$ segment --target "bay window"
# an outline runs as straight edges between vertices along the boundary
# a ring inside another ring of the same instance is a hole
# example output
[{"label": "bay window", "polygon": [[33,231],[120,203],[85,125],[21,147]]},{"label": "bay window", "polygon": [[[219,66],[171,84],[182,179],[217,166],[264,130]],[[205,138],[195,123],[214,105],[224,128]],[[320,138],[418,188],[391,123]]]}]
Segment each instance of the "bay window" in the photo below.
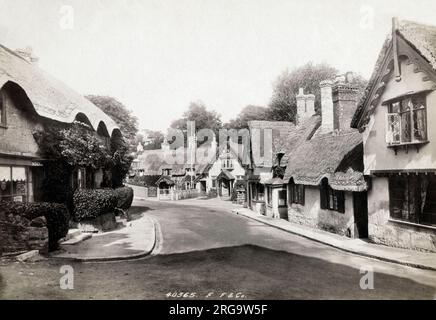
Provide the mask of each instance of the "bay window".
[{"label": "bay window", "polygon": [[422,143],[427,141],[427,129],[426,100],[424,94],[416,94],[393,100],[388,103],[388,111],[386,123],[386,141],[388,145],[401,145]]},{"label": "bay window", "polygon": [[417,175],[415,174],[393,175],[389,177],[389,195],[390,217],[394,219],[420,224],[432,225],[436,225],[436,176],[430,173]]}]

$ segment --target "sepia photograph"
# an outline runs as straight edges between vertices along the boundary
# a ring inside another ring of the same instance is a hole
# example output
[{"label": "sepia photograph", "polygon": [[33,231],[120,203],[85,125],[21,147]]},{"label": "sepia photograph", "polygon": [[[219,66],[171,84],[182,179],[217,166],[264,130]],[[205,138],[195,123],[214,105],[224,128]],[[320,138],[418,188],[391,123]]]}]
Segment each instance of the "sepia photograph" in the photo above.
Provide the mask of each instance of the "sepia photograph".
[{"label": "sepia photograph", "polygon": [[436,2],[432,0],[327,0],[214,0],[0,0],[0,300],[163,300],[162,318],[261,317],[273,311],[273,301],[322,300],[436,300]]}]

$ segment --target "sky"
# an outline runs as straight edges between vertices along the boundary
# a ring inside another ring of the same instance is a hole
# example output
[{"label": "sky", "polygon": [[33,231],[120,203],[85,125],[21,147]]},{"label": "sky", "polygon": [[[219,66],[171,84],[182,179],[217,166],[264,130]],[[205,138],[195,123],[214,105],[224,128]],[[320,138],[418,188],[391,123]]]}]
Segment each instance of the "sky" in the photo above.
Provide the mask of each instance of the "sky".
[{"label": "sky", "polygon": [[0,0],[0,43],[12,49],[31,46],[35,55],[39,57],[39,66],[82,94],[112,95],[133,111],[139,120],[140,128],[165,131],[171,121],[180,117],[192,101],[203,101],[207,107],[221,113],[223,122],[233,118],[248,104],[266,106],[272,94],[274,80],[286,69],[291,70],[310,61],[316,63],[325,62],[344,72],[352,70],[368,78],[386,36],[390,32],[392,16],[435,25],[436,1],[432,0],[367,0],[363,1],[327,0],[159,0]]}]

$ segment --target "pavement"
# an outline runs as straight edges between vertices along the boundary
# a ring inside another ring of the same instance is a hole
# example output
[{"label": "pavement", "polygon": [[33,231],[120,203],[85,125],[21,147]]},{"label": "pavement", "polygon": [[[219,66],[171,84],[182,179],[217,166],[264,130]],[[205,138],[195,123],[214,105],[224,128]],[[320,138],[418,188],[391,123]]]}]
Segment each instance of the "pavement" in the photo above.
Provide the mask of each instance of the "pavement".
[{"label": "pavement", "polygon": [[73,245],[61,245],[60,250],[51,253],[50,258],[73,260],[83,262],[123,260],[141,258],[150,254],[155,246],[156,236],[156,225],[155,220],[143,214],[132,214],[133,220],[125,223],[115,230],[107,232],[94,234],[91,238]]},{"label": "pavement", "polygon": [[234,208],[232,212],[269,225],[287,232],[301,236],[336,248],[348,252],[367,257],[417,268],[436,271],[436,253],[429,253],[399,248],[395,248],[368,242],[366,239],[352,239],[321,230],[316,230],[312,228],[292,223],[282,219],[276,219],[264,216],[245,208]]}]

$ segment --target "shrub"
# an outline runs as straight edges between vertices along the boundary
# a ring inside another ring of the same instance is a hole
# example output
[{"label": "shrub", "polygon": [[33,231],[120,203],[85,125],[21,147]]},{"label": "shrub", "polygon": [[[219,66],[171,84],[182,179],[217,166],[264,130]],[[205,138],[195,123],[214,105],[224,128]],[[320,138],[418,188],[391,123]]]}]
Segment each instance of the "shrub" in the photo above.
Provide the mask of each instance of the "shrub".
[{"label": "shrub", "polygon": [[132,204],[134,195],[133,189],[129,187],[122,187],[115,189],[115,192],[118,200],[117,207],[121,209],[126,210],[130,208]]},{"label": "shrub", "polygon": [[47,226],[49,235],[49,250],[54,250],[58,248],[58,241],[67,235],[69,227],[69,222],[70,216],[66,206],[61,204],[41,202],[37,203],[29,203],[7,202],[0,202],[0,207],[4,210],[6,214],[20,215],[29,220],[44,216],[47,222]]},{"label": "shrub", "polygon": [[87,219],[93,219],[100,216],[104,214],[113,212],[117,206],[118,200],[115,190],[109,189],[84,189],[82,190],[77,190],[74,194],[73,198],[74,214],[74,219],[77,221],[81,221]]}]

